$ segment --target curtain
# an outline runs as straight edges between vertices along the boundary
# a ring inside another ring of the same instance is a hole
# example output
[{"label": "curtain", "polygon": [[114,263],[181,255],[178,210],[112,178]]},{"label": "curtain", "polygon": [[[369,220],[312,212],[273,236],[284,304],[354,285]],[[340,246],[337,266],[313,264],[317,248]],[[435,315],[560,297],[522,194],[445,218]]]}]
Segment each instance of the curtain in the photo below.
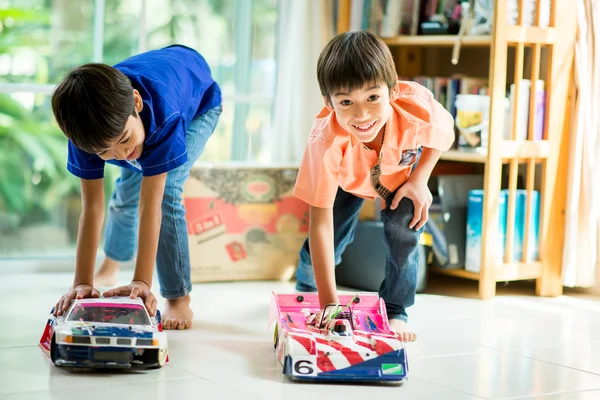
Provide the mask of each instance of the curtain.
[{"label": "curtain", "polygon": [[565,220],[565,238],[563,260],[563,284],[569,287],[591,287],[595,285],[598,270],[600,185],[598,178],[600,174],[600,113],[598,109],[600,102],[600,59],[595,57],[600,54],[600,36],[598,36],[598,22],[600,22],[600,13],[597,0],[577,0],[578,29],[575,53],[575,73],[576,95],[570,141],[567,201]]},{"label": "curtain", "polygon": [[324,105],[319,89],[316,77],[316,67],[319,54],[324,45],[333,35],[333,27],[331,14],[332,0],[280,0],[277,54],[278,69],[277,76],[277,86],[274,104],[272,127],[267,134],[263,145],[266,150],[265,162],[280,164],[299,164],[314,118]]}]

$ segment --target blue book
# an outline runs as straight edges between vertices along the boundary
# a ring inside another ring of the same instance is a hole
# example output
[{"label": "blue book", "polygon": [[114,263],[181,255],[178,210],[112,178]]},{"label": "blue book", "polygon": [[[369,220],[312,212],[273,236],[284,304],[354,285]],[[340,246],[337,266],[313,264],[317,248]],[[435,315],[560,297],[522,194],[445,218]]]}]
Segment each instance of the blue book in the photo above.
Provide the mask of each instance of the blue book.
[{"label": "blue book", "polygon": [[[471,272],[479,273],[481,269],[482,230],[484,190],[471,190],[469,194],[467,212],[466,253],[465,260],[465,269]],[[508,194],[502,190],[499,199],[499,215],[498,228],[495,239],[494,254],[494,259],[500,264],[502,262],[506,241],[506,230]]]},{"label": "blue book", "polygon": [[[524,249],[525,230],[526,220],[527,190],[516,190],[515,222],[512,261],[520,261],[523,255]],[[538,260],[539,256],[539,230],[540,208],[540,197],[538,191],[532,191],[532,209],[529,230],[528,258],[532,261]],[[508,191],[505,189],[506,196],[508,197]]]},{"label": "blue book", "polygon": [[[467,213],[467,228],[465,267],[468,271],[479,273],[481,268],[481,242],[483,211],[483,190],[471,190],[469,194],[469,199]],[[523,255],[524,247],[527,195],[527,190],[517,190],[515,204],[515,220],[513,240],[513,250],[511,256],[511,261],[520,261]],[[499,217],[498,230],[494,249],[496,262],[499,264],[503,263],[503,257],[505,252],[508,211],[508,204],[509,190],[501,190],[499,204]],[[528,251],[529,260],[539,260],[539,231],[540,209],[540,197],[538,191],[532,191],[532,207]]]}]

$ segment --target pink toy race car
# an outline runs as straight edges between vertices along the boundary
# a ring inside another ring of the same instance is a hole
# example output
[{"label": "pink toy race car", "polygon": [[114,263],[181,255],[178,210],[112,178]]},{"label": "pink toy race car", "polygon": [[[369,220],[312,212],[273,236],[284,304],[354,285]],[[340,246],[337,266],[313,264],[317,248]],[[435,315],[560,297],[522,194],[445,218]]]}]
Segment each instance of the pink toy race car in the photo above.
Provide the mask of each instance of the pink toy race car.
[{"label": "pink toy race car", "polygon": [[355,296],[345,295],[340,296],[340,302],[346,306],[328,305],[321,316],[318,297],[316,293],[284,294],[272,293],[270,321],[276,320],[274,343],[277,357],[283,367],[283,373],[293,379],[304,380],[355,381],[385,381],[400,382],[407,376],[408,366],[404,344],[400,337],[390,330],[384,301],[375,293],[363,293]]}]

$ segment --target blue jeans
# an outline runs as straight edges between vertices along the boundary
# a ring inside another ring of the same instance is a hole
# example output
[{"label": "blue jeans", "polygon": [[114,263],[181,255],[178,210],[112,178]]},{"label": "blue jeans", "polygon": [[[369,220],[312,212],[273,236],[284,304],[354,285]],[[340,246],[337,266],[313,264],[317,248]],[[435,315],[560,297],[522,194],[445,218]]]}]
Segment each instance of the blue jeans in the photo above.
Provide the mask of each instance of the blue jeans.
[{"label": "blue jeans", "polygon": [[[414,215],[414,206],[411,199],[403,198],[395,210],[390,209],[391,202],[395,194],[386,199],[386,208],[380,212],[384,228],[384,239],[386,250],[386,274],[379,290],[379,295],[384,299],[389,319],[400,319],[406,322],[407,318],[406,309],[414,304],[416,289],[419,258],[419,240],[422,229],[418,231],[409,228],[409,224]],[[336,197],[333,209],[335,266],[341,262],[341,257],[347,245],[353,241],[359,213],[364,200],[349,193],[339,188]],[[317,291],[312,265],[308,240],[306,240],[300,252],[300,259],[296,273],[297,282],[296,289],[305,292]],[[365,268],[371,267],[365,264]]]},{"label": "blue jeans", "polygon": [[[194,118],[186,130],[186,146],[188,158],[186,163],[168,172],[162,204],[162,217],[156,261],[161,295],[165,298],[177,298],[187,295],[191,290],[190,263],[186,214],[182,196],[184,183],[188,177],[192,166],[202,153],[207,141],[213,133],[222,110],[220,105]],[[131,260],[136,256],[138,237],[138,208],[142,174],[122,167],[120,177],[116,180],[115,189],[109,204],[106,224],[104,252],[111,259],[122,262]]]}]

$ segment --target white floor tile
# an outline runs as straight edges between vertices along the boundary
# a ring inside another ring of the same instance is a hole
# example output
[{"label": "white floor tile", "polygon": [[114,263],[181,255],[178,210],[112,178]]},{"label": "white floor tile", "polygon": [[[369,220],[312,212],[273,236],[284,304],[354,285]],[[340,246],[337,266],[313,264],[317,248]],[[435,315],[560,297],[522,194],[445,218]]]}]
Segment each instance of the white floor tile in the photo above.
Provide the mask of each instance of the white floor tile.
[{"label": "white floor tile", "polygon": [[508,353],[494,351],[475,354],[433,358],[424,358],[412,363],[410,372],[411,376],[442,386],[488,399],[500,399],[596,389],[600,389],[600,376],[585,372],[547,363]]},{"label": "white floor tile", "polygon": [[559,347],[531,348],[517,351],[514,353],[549,363],[555,364],[593,373],[600,375],[600,343],[594,342],[581,341],[579,342],[573,342]]},{"label": "white floor tile", "polygon": [[192,375],[168,365],[160,369],[140,371],[131,371],[98,372],[82,370],[74,370],[56,367],[52,363],[38,346],[7,348],[0,349],[0,359],[2,363],[0,370],[0,390],[9,394],[27,391],[63,390],[70,389],[77,391],[87,388],[112,385],[120,383],[135,383],[187,378],[191,379]]},{"label": "white floor tile", "polygon": [[[500,314],[493,311],[479,317],[473,317],[455,318],[451,317],[425,320],[420,319],[410,324],[419,332],[428,332],[456,341],[464,340],[478,345],[500,350],[509,351],[537,347],[548,347],[584,341],[591,342],[597,337],[597,333],[589,331],[574,329],[579,325],[574,318],[560,318],[543,314],[531,315],[515,310],[513,316]],[[426,310],[421,314],[427,314]]]},{"label": "white floor tile", "polygon": [[558,394],[545,396],[541,396],[522,398],[518,400],[596,400],[600,399],[600,390],[598,391],[587,391],[570,393],[562,394]]},{"label": "white floor tile", "polygon": [[6,321],[7,323],[4,328],[0,328],[0,349],[5,348],[24,346],[32,346],[40,340],[46,322],[29,316],[20,315],[16,315],[0,307],[0,321]]},{"label": "white floor tile", "polygon": [[310,399],[321,400],[325,399],[332,400],[363,400],[366,398],[379,399],[410,400],[474,400],[479,398],[423,381],[417,378],[410,378],[402,384],[386,385],[360,384],[304,383],[294,382],[284,377],[279,370],[266,370],[245,374],[233,380],[229,374],[211,374],[210,380],[231,388],[240,388],[263,399],[305,400]]},{"label": "white floor tile", "polygon": [[[239,399],[353,399],[376,398],[444,400],[503,399],[581,400],[600,399],[600,336],[600,299],[571,297],[549,299],[515,293],[500,295],[488,302],[451,293],[418,295],[415,306],[409,310],[410,327],[418,333],[418,341],[408,345],[410,371],[408,380],[401,385],[356,385],[295,383],[282,376],[272,345],[272,330],[268,329],[270,291],[286,293],[295,292],[292,282],[249,282],[196,284],[192,293],[192,306],[195,313],[193,330],[169,332],[170,362],[163,369],[140,372],[73,372],[53,366],[37,346],[50,310],[72,281],[72,274],[44,274],[0,275],[0,320],[8,322],[0,332],[0,399],[15,400],[39,399],[102,399],[136,397],[148,399],[176,398]],[[127,283],[132,271],[122,271],[121,282]]]},{"label": "white floor tile", "polygon": [[180,400],[193,399],[229,400],[238,399],[246,399],[251,400],[260,398],[238,390],[228,388],[218,384],[197,378],[190,379],[180,379],[157,381],[129,383],[122,382],[115,384],[98,386],[84,389],[63,388],[40,392],[25,392],[5,396],[4,400],[81,400],[138,399],[153,400],[176,399]]},{"label": "white floor tile", "polygon": [[410,359],[419,359],[429,357],[439,357],[464,354],[476,354],[493,350],[487,347],[479,345],[475,343],[460,339],[453,338],[440,333],[429,332],[426,328],[422,328],[418,325],[412,323],[411,327],[417,327],[418,339],[416,342],[406,344],[407,348],[407,353]]}]

